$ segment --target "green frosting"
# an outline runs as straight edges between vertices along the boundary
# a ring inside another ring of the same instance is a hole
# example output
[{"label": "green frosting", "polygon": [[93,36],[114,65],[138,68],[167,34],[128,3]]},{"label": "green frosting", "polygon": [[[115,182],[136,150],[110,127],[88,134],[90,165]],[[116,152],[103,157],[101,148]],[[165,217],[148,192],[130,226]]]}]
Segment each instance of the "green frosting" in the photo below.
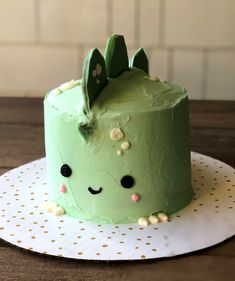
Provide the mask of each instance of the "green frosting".
[{"label": "green frosting", "polygon": [[141,48],[137,50],[137,51],[133,56],[130,61],[130,63],[129,63],[131,67],[135,67],[141,69],[147,74],[149,73],[149,68],[148,59],[145,52],[143,48]]},{"label": "green frosting", "polygon": [[[84,112],[85,104],[82,87],[79,83],[57,95],[55,90],[46,95],[44,103],[45,117],[45,137],[48,177],[49,194],[51,199],[63,207],[68,215],[82,219],[106,223],[124,223],[137,222],[138,218],[160,212],[164,212],[169,215],[185,207],[192,199],[190,152],[189,137],[189,125],[188,102],[186,90],[174,84],[154,80],[143,71],[133,68],[114,79],[110,79],[93,102],[89,113]],[[135,184],[130,188],[123,188],[120,182],[124,175],[133,176]],[[123,138],[119,140],[111,140],[110,133],[113,128],[120,128],[123,133]],[[69,177],[63,177],[60,173],[60,167],[65,164],[70,165],[73,174]],[[81,124],[92,124],[92,130],[84,142],[84,135],[81,131]],[[124,141],[129,141],[130,147],[126,151],[120,147]],[[62,194],[59,190],[60,185],[64,183],[68,191]],[[141,199],[137,202],[133,202],[132,194],[138,194]],[[93,191],[102,191],[96,195],[88,191],[89,186]],[[121,150],[123,154],[119,156],[116,152]]]}]

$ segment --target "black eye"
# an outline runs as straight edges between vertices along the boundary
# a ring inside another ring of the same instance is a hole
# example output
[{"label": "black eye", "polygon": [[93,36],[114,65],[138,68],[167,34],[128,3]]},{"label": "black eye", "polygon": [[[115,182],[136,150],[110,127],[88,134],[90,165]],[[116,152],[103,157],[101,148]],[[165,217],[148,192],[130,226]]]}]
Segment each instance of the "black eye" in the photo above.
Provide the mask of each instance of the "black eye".
[{"label": "black eye", "polygon": [[125,188],[131,188],[134,184],[134,178],[131,176],[127,175],[123,177],[122,177],[121,181],[121,185]]},{"label": "black eye", "polygon": [[71,167],[70,169],[69,165],[65,164],[61,167],[60,171],[61,175],[65,177],[67,177],[71,176],[72,172]]}]

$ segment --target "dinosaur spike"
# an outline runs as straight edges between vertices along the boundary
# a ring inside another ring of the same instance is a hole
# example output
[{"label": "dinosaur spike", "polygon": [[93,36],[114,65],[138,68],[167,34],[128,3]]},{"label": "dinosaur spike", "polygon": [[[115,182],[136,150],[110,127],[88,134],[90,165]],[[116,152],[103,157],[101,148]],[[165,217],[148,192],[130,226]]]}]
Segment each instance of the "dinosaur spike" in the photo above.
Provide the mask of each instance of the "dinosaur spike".
[{"label": "dinosaur spike", "polygon": [[143,48],[141,48],[137,50],[137,51],[130,60],[130,67],[134,67],[138,68],[142,70],[148,74],[149,74],[149,68],[148,59],[145,52]]},{"label": "dinosaur spike", "polygon": [[128,57],[126,45],[123,36],[115,34],[113,34],[108,40],[105,52],[105,58],[107,70],[107,76],[111,78],[115,78],[120,75],[125,71],[129,70],[128,63]]},{"label": "dinosaur spike", "polygon": [[84,95],[85,107],[85,111],[87,112],[90,110],[92,103],[106,84],[107,83],[106,68],[104,59],[98,49],[92,49],[88,54],[85,60],[83,68],[82,83],[82,87]]}]

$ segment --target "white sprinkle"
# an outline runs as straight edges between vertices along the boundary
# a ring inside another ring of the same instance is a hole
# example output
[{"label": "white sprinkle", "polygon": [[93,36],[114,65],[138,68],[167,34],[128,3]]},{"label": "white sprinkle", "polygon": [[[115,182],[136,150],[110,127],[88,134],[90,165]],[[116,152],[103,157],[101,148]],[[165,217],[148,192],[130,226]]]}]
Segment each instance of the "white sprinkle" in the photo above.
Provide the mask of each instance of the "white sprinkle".
[{"label": "white sprinkle", "polygon": [[158,77],[154,76],[149,76],[149,80],[154,81],[160,81],[160,79]]},{"label": "white sprinkle", "polygon": [[44,202],[43,206],[44,207],[42,208],[47,210],[49,206],[49,202]]},{"label": "white sprinkle", "polygon": [[148,218],[146,217],[140,217],[138,220],[138,224],[142,226],[148,226],[149,224],[150,223]]},{"label": "white sprinkle", "polygon": [[168,216],[164,213],[160,213],[157,215],[160,221],[163,222],[167,222],[168,220]]},{"label": "white sprinkle", "polygon": [[54,210],[58,205],[56,202],[51,202],[48,204],[47,211],[49,212],[53,212]]},{"label": "white sprinkle", "polygon": [[123,134],[122,130],[119,128],[113,128],[110,133],[110,136],[112,140],[116,141],[122,139],[124,135]]},{"label": "white sprinkle", "polygon": [[96,69],[93,69],[92,73],[92,77],[96,77],[97,73]]},{"label": "white sprinkle", "polygon": [[56,207],[55,209],[54,207],[53,213],[55,216],[59,216],[64,215],[64,209],[61,207]]},{"label": "white sprinkle", "polygon": [[155,224],[159,223],[159,218],[157,216],[153,215],[149,217],[149,220],[151,224]]},{"label": "white sprinkle", "polygon": [[100,75],[102,72],[102,66],[100,64],[96,64],[96,71],[97,75]]},{"label": "white sprinkle", "polygon": [[126,150],[130,147],[130,143],[127,141],[126,141],[122,143],[121,146],[122,149]]},{"label": "white sprinkle", "polygon": [[53,94],[58,95],[62,93],[62,90],[59,88],[57,88],[53,90]]},{"label": "white sprinkle", "polygon": [[64,83],[60,86],[58,88],[62,91],[64,91],[72,88],[78,83],[74,80],[71,80],[71,81]]},{"label": "white sprinkle", "polygon": [[98,79],[96,79],[96,84],[100,84],[100,80]]},{"label": "white sprinkle", "polygon": [[119,156],[123,155],[123,151],[121,150],[117,150],[117,155]]}]

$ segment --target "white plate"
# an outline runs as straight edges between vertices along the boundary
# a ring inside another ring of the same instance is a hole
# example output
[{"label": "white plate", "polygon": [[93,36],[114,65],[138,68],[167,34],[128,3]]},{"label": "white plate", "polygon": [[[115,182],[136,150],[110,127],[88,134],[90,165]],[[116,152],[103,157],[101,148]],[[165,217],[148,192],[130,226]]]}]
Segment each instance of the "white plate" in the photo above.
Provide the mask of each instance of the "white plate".
[{"label": "white plate", "polygon": [[43,203],[47,199],[46,168],[45,159],[40,159],[12,170],[0,177],[0,238],[18,246],[35,252],[70,258],[92,260],[132,260],[157,258],[174,256],[202,249],[216,244],[234,235],[235,231],[235,170],[227,164],[206,156],[192,152],[192,168],[193,172],[192,181],[195,197],[191,204],[171,217],[171,222],[143,227],[136,224],[106,225],[90,223],[66,216],[56,217],[43,211],[42,207]]}]

